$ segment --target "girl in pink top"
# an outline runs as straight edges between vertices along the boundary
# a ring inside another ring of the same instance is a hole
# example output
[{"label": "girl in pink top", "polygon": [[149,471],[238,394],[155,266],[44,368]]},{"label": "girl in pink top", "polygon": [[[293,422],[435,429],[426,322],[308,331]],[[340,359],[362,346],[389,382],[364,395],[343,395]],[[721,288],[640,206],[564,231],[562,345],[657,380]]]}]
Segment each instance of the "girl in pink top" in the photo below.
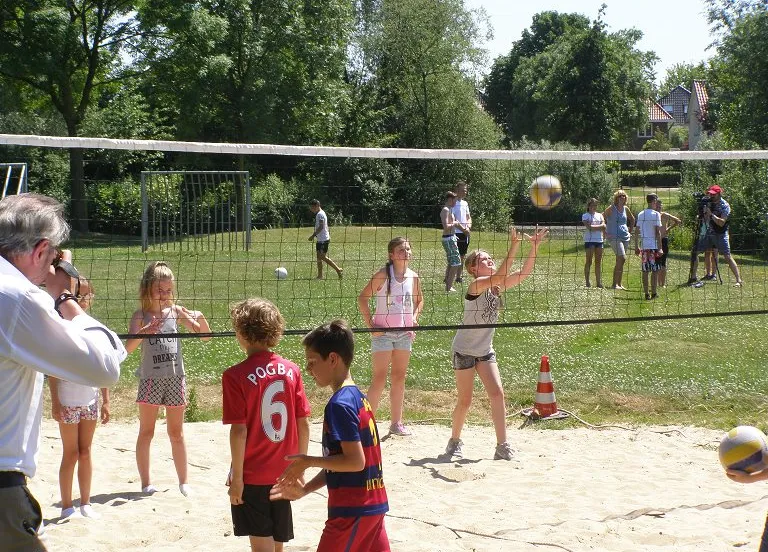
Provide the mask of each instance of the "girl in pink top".
[{"label": "girl in pink top", "polygon": [[[386,383],[388,371],[391,365],[391,383],[390,398],[391,420],[390,433],[398,435],[411,435],[410,430],[404,425],[402,420],[406,373],[415,332],[407,329],[417,325],[417,320],[423,306],[423,298],[418,274],[407,267],[411,256],[411,248],[407,238],[395,237],[388,244],[389,259],[385,266],[376,272],[358,296],[359,309],[368,327],[382,330],[372,332],[372,380],[366,396],[375,414]],[[375,297],[376,304],[375,314],[371,315],[369,300]],[[386,330],[393,327],[393,331]]]}]

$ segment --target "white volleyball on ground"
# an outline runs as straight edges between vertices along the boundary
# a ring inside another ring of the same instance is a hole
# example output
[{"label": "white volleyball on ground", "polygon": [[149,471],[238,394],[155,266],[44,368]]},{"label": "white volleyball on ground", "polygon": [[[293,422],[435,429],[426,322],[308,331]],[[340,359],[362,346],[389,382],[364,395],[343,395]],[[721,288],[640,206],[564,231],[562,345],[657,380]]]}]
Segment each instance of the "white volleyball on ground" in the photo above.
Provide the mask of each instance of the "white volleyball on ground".
[{"label": "white volleyball on ground", "polygon": [[275,269],[275,275],[277,279],[282,280],[286,279],[288,275],[288,272],[286,268],[281,266]]}]

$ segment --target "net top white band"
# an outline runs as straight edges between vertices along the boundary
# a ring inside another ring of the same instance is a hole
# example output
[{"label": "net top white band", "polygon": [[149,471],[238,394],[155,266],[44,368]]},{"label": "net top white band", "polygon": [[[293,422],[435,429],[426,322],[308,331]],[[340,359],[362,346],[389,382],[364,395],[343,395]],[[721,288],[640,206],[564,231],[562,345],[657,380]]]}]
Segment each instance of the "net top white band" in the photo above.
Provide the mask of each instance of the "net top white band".
[{"label": "net top white band", "polygon": [[220,143],[99,138],[93,137],[73,137],[0,134],[0,144],[54,148],[110,149],[115,150],[144,150],[251,155],[274,155],[315,157],[320,156],[333,157],[421,159],[502,160],[597,161],[624,160],[649,161],[759,160],[768,158],[768,150],[700,151],[566,151],[544,150],[488,150],[442,149],[376,148],[281,145],[265,144]]}]

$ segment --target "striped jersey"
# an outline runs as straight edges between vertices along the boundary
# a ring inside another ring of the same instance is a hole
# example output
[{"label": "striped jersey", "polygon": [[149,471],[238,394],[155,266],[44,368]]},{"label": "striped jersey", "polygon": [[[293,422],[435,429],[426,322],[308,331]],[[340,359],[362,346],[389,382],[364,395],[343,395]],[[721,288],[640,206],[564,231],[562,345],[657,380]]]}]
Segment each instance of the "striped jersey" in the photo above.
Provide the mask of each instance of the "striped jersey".
[{"label": "striped jersey", "polygon": [[388,502],[383,478],[382,459],[378,433],[372,411],[367,399],[356,385],[347,385],[336,391],[325,407],[322,440],[323,456],[331,456],[342,453],[341,442],[361,442],[365,458],[365,468],[358,472],[342,472],[326,471],[326,481],[328,492],[328,518],[353,517],[385,514],[388,510]]}]

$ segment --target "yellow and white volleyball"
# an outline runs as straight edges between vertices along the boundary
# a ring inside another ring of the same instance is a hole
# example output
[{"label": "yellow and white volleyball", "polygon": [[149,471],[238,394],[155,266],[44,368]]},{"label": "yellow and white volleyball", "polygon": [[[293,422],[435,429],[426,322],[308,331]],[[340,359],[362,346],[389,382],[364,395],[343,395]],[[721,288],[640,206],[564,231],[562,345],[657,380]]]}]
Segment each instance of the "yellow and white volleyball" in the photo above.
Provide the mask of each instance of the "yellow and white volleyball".
[{"label": "yellow and white volleyball", "polygon": [[532,203],[540,209],[547,210],[551,209],[558,205],[562,197],[562,187],[558,178],[551,175],[543,175],[536,178],[533,182],[530,188],[529,193]]},{"label": "yellow and white volleyball", "polygon": [[275,269],[275,275],[277,279],[282,280],[286,279],[288,275],[288,270],[284,267],[279,267]]},{"label": "yellow and white volleyball", "polygon": [[719,459],[724,468],[750,473],[760,471],[766,468],[766,461],[768,461],[768,440],[763,432],[754,426],[737,426],[723,436],[718,449]]}]

